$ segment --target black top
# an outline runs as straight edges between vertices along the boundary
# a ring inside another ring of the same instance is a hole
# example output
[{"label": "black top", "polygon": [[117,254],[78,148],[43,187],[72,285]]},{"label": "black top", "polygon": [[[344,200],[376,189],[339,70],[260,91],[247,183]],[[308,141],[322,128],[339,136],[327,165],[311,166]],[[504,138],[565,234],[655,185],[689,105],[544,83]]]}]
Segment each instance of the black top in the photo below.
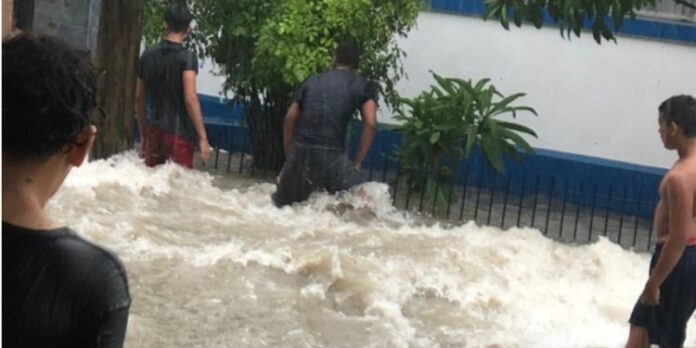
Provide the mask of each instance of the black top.
[{"label": "black top", "polygon": [[294,140],[311,145],[319,145],[343,149],[345,145],[347,126],[354,113],[359,110],[366,101],[371,100],[377,101],[376,90],[367,80],[346,70],[334,69],[327,72],[310,77],[299,89],[296,96],[296,102],[300,105],[301,115],[294,131]]},{"label": "black top", "polygon": [[129,308],[131,303],[125,269],[117,257],[104,249],[86,241],[67,228],[41,231],[27,229],[2,222],[2,345],[6,347],[122,347],[126,330]]},{"label": "black top", "polygon": [[147,103],[148,122],[149,126],[164,130],[190,141],[195,139],[195,128],[189,116],[184,100],[182,75],[185,70],[192,70],[198,73],[198,60],[194,53],[180,44],[164,40],[144,51],[140,59],[139,77],[144,80]]}]

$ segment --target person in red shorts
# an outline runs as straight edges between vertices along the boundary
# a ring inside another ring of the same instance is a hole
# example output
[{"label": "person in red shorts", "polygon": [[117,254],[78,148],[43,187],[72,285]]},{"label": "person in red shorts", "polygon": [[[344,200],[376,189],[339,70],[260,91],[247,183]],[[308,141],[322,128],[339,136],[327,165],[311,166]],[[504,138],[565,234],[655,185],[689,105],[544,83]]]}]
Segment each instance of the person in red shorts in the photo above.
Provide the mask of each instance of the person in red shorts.
[{"label": "person in red shorts", "polygon": [[196,54],[182,45],[191,31],[190,23],[194,18],[186,7],[179,5],[174,5],[165,12],[166,33],[162,40],[145,51],[140,59],[136,97],[138,122],[141,136],[141,156],[145,158],[146,165],[151,166],[162,164],[169,160],[188,168],[193,168],[194,143],[197,139],[201,160],[206,161],[210,155],[210,147],[208,142],[196,89],[196,78],[198,71],[198,63]]}]

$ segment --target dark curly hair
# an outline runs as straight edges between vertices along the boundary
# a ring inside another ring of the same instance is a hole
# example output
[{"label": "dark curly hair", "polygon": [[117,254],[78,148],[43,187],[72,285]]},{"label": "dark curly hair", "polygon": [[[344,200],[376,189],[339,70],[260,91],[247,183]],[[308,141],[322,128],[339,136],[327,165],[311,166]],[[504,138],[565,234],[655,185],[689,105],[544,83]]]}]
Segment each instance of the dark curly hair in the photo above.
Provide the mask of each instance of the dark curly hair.
[{"label": "dark curly hair", "polygon": [[679,96],[674,96],[662,102],[658,109],[662,114],[666,121],[675,123],[682,128],[685,134],[688,138],[692,138],[696,137],[696,100],[694,97],[687,95],[677,95]]},{"label": "dark curly hair", "polygon": [[24,33],[4,41],[2,45],[2,152],[21,158],[45,158],[65,150],[72,145],[82,145],[76,143],[76,137],[86,128],[91,125],[90,117],[97,107],[97,78],[95,70],[89,59],[88,54],[72,48],[66,43],[54,37]]},{"label": "dark curly hair", "polygon": [[166,11],[164,17],[165,22],[168,26],[170,30],[179,33],[184,32],[189,29],[191,21],[195,18],[193,16],[186,6],[180,4],[176,4],[170,6]]},{"label": "dark curly hair", "polygon": [[358,69],[360,64],[360,49],[356,42],[351,40],[347,40],[342,42],[337,46],[335,54],[335,59],[337,64],[349,66],[354,69]]}]

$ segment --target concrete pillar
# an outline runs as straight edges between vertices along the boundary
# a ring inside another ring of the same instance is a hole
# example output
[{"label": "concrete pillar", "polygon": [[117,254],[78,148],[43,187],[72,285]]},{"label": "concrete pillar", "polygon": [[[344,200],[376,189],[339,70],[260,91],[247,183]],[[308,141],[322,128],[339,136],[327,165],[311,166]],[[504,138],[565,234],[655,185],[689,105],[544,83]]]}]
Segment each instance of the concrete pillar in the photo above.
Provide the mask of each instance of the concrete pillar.
[{"label": "concrete pillar", "polygon": [[89,50],[94,58],[96,53],[102,0],[34,0],[34,8],[32,28],[34,32],[48,34],[60,37],[79,49]]},{"label": "concrete pillar", "polygon": [[143,17],[143,0],[17,0],[17,25],[22,29],[38,33],[60,37],[76,48],[89,53],[100,73],[101,84],[99,102],[109,116],[97,125],[100,129],[91,158],[104,158],[131,148],[132,142],[131,136],[134,123],[135,94],[137,75],[137,66]]}]

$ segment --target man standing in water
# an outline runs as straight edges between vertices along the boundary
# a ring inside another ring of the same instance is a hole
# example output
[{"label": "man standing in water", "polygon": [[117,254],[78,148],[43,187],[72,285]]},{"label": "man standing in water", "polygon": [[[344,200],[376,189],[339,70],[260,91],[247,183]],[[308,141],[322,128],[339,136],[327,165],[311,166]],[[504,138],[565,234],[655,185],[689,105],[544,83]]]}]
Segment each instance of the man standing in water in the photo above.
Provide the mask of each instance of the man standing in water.
[{"label": "man standing in water", "polygon": [[659,132],[664,146],[669,150],[676,150],[679,156],[678,160],[665,176],[660,185],[659,191],[661,198],[655,213],[654,226],[657,236],[657,245],[650,264],[650,275],[640,298],[635,306],[630,318],[631,327],[627,347],[649,347],[651,343],[664,347],[682,347],[685,340],[687,323],[696,308],[696,99],[685,94],[667,99],[659,107]]},{"label": "man standing in water", "polygon": [[[377,101],[376,90],[363,78],[353,73],[359,66],[360,51],[353,42],[346,42],[337,46],[333,70],[310,77],[299,89],[295,100],[289,108],[284,123],[284,145],[287,161],[278,178],[277,189],[271,198],[278,207],[306,200],[313,190],[326,190],[331,193],[347,190],[366,181],[359,169],[372,143],[376,130],[376,117]],[[355,160],[351,162],[344,150],[348,123],[358,109],[362,112],[363,128],[359,149]]]},{"label": "man standing in water", "polygon": [[89,118],[96,108],[96,75],[87,57],[58,40],[50,37],[22,34],[2,43],[2,56],[2,347],[121,347],[124,340],[131,301],[124,267],[115,255],[100,247],[84,240],[67,227],[60,227],[46,214],[45,205],[62,184],[72,167],[81,165],[89,153],[97,131]]},{"label": "man standing in water", "polygon": [[159,43],[148,49],[141,55],[136,96],[138,122],[141,136],[141,155],[145,157],[145,161],[148,166],[156,166],[170,160],[189,169],[193,167],[194,142],[197,137],[201,160],[206,161],[210,155],[210,148],[202,118],[202,114],[196,90],[196,78],[198,71],[198,62],[195,54],[182,45],[191,32],[190,23],[194,18],[185,6],[173,5],[165,13],[166,34]]}]

